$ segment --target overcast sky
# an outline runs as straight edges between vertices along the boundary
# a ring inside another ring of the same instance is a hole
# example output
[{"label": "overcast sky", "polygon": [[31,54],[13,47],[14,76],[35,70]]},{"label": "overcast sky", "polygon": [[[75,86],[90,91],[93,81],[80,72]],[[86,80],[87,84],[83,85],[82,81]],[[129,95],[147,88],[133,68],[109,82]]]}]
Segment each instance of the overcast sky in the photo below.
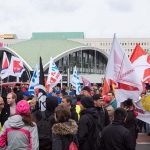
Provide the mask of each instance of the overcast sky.
[{"label": "overcast sky", "polygon": [[150,0],[0,0],[0,34],[9,33],[13,33],[17,34],[19,38],[27,38],[31,37],[32,32],[84,32],[87,38],[100,37],[112,37],[113,33],[117,33],[117,37],[150,37]]}]

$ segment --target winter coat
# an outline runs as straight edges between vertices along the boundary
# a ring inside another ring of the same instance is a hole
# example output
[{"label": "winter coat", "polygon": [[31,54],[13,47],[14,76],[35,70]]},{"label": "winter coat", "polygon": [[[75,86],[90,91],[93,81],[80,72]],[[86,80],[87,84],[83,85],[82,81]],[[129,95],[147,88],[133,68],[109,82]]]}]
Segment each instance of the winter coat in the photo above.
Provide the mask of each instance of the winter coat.
[{"label": "winter coat", "polygon": [[95,136],[96,130],[96,125],[97,124],[93,123],[98,121],[98,114],[96,108],[88,108],[85,110],[81,111],[80,115],[79,126],[78,134],[79,146],[79,150],[92,150],[94,149],[94,145],[95,141],[96,140],[94,134]]},{"label": "winter coat", "polygon": [[96,107],[98,114],[100,118],[101,124],[102,129],[106,126],[110,124],[109,116],[107,110],[104,108],[100,107]]},{"label": "winter coat", "polygon": [[33,127],[29,126],[26,126],[22,120],[22,116],[18,115],[14,115],[14,116],[8,118],[8,119],[5,123],[1,132],[0,133],[0,148],[2,148],[6,147],[6,150],[37,150],[39,149],[39,145],[38,136],[37,126],[35,124]]},{"label": "winter coat", "polygon": [[113,121],[111,125],[109,125],[103,129],[101,137],[101,142],[99,150],[135,150],[132,138],[130,132],[125,128],[121,122],[117,121]]},{"label": "winter coat", "polygon": [[138,133],[137,121],[135,116],[133,110],[127,110],[127,117],[125,122],[125,126],[130,132],[132,136],[134,143],[135,147],[136,145],[136,141]]},{"label": "winter coat", "polygon": [[5,122],[8,118],[10,115],[10,106],[9,105],[5,105],[3,109],[2,110],[1,114],[0,115],[0,121],[2,126],[3,126]]},{"label": "winter coat", "polygon": [[78,127],[75,121],[71,119],[67,122],[61,123],[57,123],[53,125],[52,130],[52,150],[69,150],[69,146],[72,141],[73,141],[77,144],[76,136],[78,128]]},{"label": "winter coat", "polygon": [[51,150],[52,148],[52,127],[55,122],[54,115],[54,113],[50,111],[46,110],[43,112],[42,112],[38,110],[36,111],[32,114],[33,119],[36,120],[38,130],[39,140],[39,150]]}]

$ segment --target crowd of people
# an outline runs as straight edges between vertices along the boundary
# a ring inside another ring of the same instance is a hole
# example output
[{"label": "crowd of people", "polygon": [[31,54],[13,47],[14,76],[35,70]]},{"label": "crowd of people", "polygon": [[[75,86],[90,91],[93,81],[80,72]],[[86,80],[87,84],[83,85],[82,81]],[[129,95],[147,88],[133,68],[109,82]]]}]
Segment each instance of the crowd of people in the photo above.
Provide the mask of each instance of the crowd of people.
[{"label": "crowd of people", "polygon": [[101,89],[97,85],[93,85],[92,88],[86,86],[82,88],[81,94],[77,96],[74,90],[68,91],[65,86],[62,89],[58,88],[53,89],[53,92],[47,93],[45,111],[40,111],[38,101],[38,97],[30,95],[26,87],[17,86],[13,88],[6,89],[8,88],[3,89],[3,93],[0,98],[0,149],[13,150],[75,150],[136,150],[136,140],[138,136],[138,132],[143,130],[141,125],[141,121],[136,120],[136,113],[131,99],[128,99],[122,103],[120,107],[117,108],[117,102],[114,93],[110,91],[106,95],[102,97],[101,93]]}]

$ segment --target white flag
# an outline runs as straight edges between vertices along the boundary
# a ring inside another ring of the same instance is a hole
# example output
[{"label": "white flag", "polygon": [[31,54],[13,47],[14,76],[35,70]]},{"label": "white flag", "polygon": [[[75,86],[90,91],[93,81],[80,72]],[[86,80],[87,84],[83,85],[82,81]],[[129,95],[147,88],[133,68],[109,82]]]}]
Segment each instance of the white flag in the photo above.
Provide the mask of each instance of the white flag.
[{"label": "white flag", "polygon": [[73,85],[76,89],[76,94],[79,95],[81,90],[81,84],[80,86],[79,76],[78,75],[76,66],[74,67],[73,76],[71,81],[72,87]]},{"label": "white flag", "polygon": [[9,75],[17,77],[21,77],[22,74],[25,69],[24,68],[23,63],[20,59],[20,58],[13,56],[12,55],[11,60],[9,67]]},{"label": "white flag", "polygon": [[115,36],[114,35],[111,52],[109,57],[106,69],[106,79],[109,80],[113,80],[116,84],[115,94],[116,98],[119,103],[122,102],[127,99],[130,98],[134,100],[137,100],[142,91],[142,84],[140,80],[136,75],[134,68],[132,66],[130,61],[125,52],[120,45]]},{"label": "white flag", "polygon": [[51,57],[49,67],[49,71],[47,81],[47,83],[45,84],[50,85],[51,88],[55,87],[60,81],[62,78],[62,76],[59,71],[55,63],[54,62],[54,61]]},{"label": "white flag", "polygon": [[9,62],[6,52],[3,53],[2,67],[1,74],[1,78],[3,79],[9,76]]},{"label": "white flag", "polygon": [[33,75],[31,79],[30,84],[28,90],[29,91],[31,95],[35,95],[34,87],[38,85],[39,85],[39,76],[38,69],[38,65],[36,65],[34,70]]}]

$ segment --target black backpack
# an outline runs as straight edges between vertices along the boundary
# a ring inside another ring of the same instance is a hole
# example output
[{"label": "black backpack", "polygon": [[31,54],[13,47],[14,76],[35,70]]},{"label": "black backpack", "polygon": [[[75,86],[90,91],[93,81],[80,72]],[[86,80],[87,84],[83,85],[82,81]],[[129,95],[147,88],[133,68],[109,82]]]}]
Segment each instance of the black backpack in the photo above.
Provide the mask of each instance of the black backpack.
[{"label": "black backpack", "polygon": [[54,116],[46,117],[45,111],[43,112],[41,112],[42,117],[41,119],[37,124],[38,129],[39,141],[39,149],[42,150],[46,150],[51,149],[52,145],[52,125],[51,120],[53,117]]}]

